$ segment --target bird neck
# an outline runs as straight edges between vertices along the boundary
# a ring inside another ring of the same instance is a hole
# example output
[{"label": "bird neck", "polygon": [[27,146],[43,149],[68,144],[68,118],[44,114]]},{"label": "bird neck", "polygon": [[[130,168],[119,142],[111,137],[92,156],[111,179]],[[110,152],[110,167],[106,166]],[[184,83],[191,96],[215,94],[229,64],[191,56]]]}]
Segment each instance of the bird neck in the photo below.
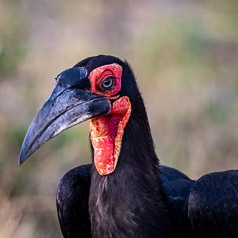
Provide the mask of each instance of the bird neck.
[{"label": "bird neck", "polygon": [[[166,203],[166,197],[162,187],[158,172],[158,161],[154,149],[148,121],[144,106],[138,111],[133,113],[133,111],[125,130],[117,166],[114,172],[105,176],[100,175],[93,164],[92,172],[90,193],[89,202],[89,210],[91,219],[92,233],[92,237],[103,237],[106,233],[108,237],[158,237],[158,228],[160,237],[169,237],[167,233],[169,229],[170,223],[169,219],[165,219],[168,215]],[[132,110],[138,110],[132,106]]]}]

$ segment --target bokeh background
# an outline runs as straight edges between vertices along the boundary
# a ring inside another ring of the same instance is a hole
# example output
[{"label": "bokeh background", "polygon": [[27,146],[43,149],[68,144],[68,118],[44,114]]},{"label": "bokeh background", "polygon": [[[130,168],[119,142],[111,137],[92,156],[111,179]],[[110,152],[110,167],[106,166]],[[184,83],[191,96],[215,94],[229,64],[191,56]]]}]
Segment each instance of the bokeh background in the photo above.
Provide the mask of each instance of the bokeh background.
[{"label": "bokeh background", "polygon": [[17,164],[20,148],[26,131],[37,111],[50,94],[54,84],[54,79],[60,72],[86,57],[101,54],[110,54],[128,60],[135,72],[147,108],[157,152],[161,163],[177,168],[195,179],[208,172],[238,168],[238,15],[238,1],[186,0],[144,0],[118,1],[103,0],[99,1],[53,0],[0,0],[0,238],[21,238],[62,237],[60,231],[56,215],[55,198],[57,186],[61,177],[71,168],[90,161],[88,141],[88,127],[87,122],[67,131],[48,143],[19,168]]}]

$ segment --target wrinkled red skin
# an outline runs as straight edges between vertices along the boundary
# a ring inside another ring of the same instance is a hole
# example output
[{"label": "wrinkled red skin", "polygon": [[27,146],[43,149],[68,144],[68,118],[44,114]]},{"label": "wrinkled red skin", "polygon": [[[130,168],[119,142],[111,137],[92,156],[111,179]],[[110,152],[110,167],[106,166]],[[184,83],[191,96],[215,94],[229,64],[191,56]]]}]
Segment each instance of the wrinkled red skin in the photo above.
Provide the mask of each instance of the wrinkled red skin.
[{"label": "wrinkled red skin", "polygon": [[[94,160],[95,166],[100,175],[106,175],[112,173],[115,169],[119,156],[121,148],[122,140],[125,128],[131,114],[131,105],[130,101],[128,97],[125,96],[120,98],[113,103],[109,114],[101,116],[96,117],[88,120],[90,131],[91,136],[91,140],[94,150]],[[89,78],[91,82],[92,92],[106,96],[109,99],[114,98],[113,96],[120,91],[121,81],[122,67],[117,64],[113,64],[100,67],[91,72]],[[99,91],[100,87],[100,83],[108,76],[115,76],[115,85],[108,92]]]},{"label": "wrinkled red skin", "polygon": [[[120,91],[121,87],[122,68],[120,65],[116,64],[113,64],[109,65],[105,65],[98,68],[97,68],[90,73],[89,78],[91,85],[91,89],[92,93],[95,93],[106,96],[110,96],[114,95]],[[114,85],[110,90],[106,91],[100,91],[100,85],[105,78],[109,76],[113,76],[115,77],[115,81]]]}]

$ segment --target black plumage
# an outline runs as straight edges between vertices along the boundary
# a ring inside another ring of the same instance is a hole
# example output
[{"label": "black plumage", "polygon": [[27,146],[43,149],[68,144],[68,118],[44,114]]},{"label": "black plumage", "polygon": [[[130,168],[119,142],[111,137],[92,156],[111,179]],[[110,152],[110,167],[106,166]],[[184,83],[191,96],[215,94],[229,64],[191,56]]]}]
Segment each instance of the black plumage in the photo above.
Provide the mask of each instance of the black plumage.
[{"label": "black plumage", "polygon": [[[173,237],[236,237],[238,233],[238,190],[237,185],[238,171],[231,171],[207,174],[195,182],[176,169],[160,165],[155,152],[149,124],[144,104],[132,71],[127,62],[122,61],[114,56],[102,56],[90,57],[78,63],[71,69],[65,71],[57,77],[56,87],[50,98],[37,115],[28,133],[24,142],[19,162],[21,163],[48,140],[69,127],[91,118],[110,113],[109,101],[111,105],[119,98],[127,95],[131,104],[131,115],[125,129],[117,165],[113,173],[101,176],[95,166],[94,150],[92,146],[92,165],[83,165],[69,171],[62,179],[58,188],[57,199],[57,207],[60,224],[63,235],[68,238],[79,237],[162,237],[166,238]],[[92,88],[88,79],[90,73],[99,67],[116,63],[122,67],[121,87],[119,92],[105,100],[104,96],[89,93]],[[50,117],[47,122],[38,122],[43,111],[44,115],[47,110],[58,112]],[[69,99],[75,102],[73,106],[67,102],[64,107],[61,97],[69,91]],[[63,124],[57,127],[56,121]],[[75,109],[80,106],[80,112]],[[58,107],[57,100],[61,103]],[[39,131],[36,136],[35,131]]]},{"label": "black plumage", "polygon": [[192,186],[191,191],[189,196],[188,211],[188,216],[191,223],[192,229],[196,237],[218,237],[216,238],[232,237],[233,238],[238,237],[238,170],[231,170],[227,171],[210,173],[203,176]]},{"label": "black plumage", "polygon": [[89,215],[88,210],[88,202],[90,186],[91,176],[91,165],[83,165],[69,171],[62,179],[58,187],[57,196],[57,206],[58,216],[60,223],[61,230],[64,237],[91,237],[91,231]]}]

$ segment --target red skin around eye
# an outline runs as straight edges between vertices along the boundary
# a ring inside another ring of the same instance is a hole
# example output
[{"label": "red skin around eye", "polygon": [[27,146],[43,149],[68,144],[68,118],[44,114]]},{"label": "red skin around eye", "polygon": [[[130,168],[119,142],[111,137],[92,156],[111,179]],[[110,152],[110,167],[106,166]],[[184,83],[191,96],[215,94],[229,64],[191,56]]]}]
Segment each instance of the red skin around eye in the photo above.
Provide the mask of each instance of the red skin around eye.
[{"label": "red skin around eye", "polygon": [[[95,93],[106,96],[110,96],[114,95],[120,91],[121,86],[122,68],[120,65],[116,64],[112,64],[108,65],[105,65],[95,69],[91,72],[88,78],[89,78],[91,85],[91,89],[92,93]],[[100,86],[103,80],[109,76],[113,76],[115,78],[114,85],[110,90],[105,91],[101,90],[100,92]]]}]

